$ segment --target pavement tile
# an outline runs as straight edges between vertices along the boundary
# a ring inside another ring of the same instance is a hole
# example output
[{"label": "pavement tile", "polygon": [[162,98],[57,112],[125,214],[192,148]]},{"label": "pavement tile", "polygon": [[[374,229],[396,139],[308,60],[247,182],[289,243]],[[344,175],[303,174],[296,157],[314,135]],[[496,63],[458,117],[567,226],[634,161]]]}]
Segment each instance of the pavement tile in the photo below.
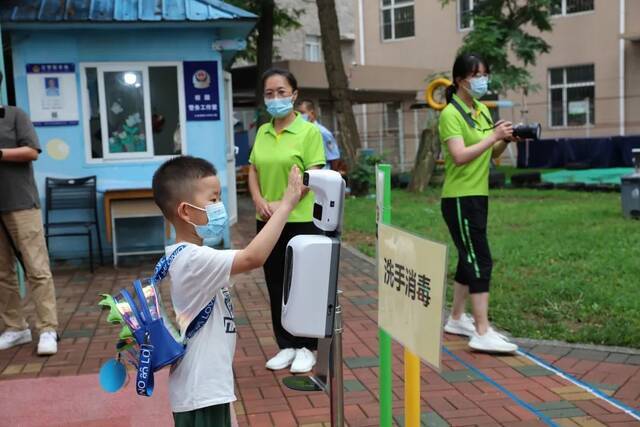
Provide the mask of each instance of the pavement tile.
[{"label": "pavement tile", "polygon": [[527,377],[556,375],[552,372],[547,369],[540,366],[534,365],[528,366],[521,366],[515,367],[516,370]]},{"label": "pavement tile", "polygon": [[359,285],[359,288],[365,291],[377,291],[378,289],[378,285],[375,283],[366,283],[368,284],[363,284]]},{"label": "pavement tile", "polygon": [[7,366],[2,373],[3,376],[8,375],[13,375],[21,373],[24,366],[25,365],[19,364],[13,364]]},{"label": "pavement tile", "polygon": [[379,366],[379,361],[378,357],[350,357],[344,359],[345,364],[351,369],[363,368],[368,367],[375,367]]},{"label": "pavement tile", "polygon": [[563,395],[562,397],[567,400],[570,401],[587,400],[591,400],[595,397],[592,393],[586,392],[582,391],[584,392],[576,393],[568,393]]},{"label": "pavement tile", "polygon": [[594,350],[580,349],[572,349],[568,354],[569,357],[571,357],[582,360],[600,361],[604,361],[608,357],[610,353],[605,351]]},{"label": "pavement tile", "polygon": [[580,425],[572,419],[570,418],[561,418],[560,419],[556,419],[552,420],[559,426],[564,427],[580,427]]},{"label": "pavement tile", "polygon": [[628,354],[618,353],[609,353],[609,354],[605,360],[605,362],[614,363],[624,363],[628,360],[630,356]]},{"label": "pavement tile", "polygon": [[600,391],[607,392],[614,392],[620,388],[620,385],[613,384],[595,383],[590,382],[589,385],[600,390]]},{"label": "pavement tile", "polygon": [[602,427],[606,426],[592,417],[586,416],[583,417],[576,417],[572,418],[573,421],[577,423],[580,427]]},{"label": "pavement tile", "polygon": [[461,370],[459,371],[450,371],[442,372],[441,375],[446,381],[450,383],[467,382],[479,380],[481,378],[477,374],[469,370]]},{"label": "pavement tile", "polygon": [[551,389],[554,393],[561,394],[561,395],[569,393],[577,393],[585,390],[583,388],[573,385],[569,386],[557,387]]},{"label": "pavement tile", "polygon": [[552,419],[557,418],[565,418],[578,417],[586,415],[583,411],[578,408],[574,408],[572,409],[555,409],[542,411],[542,413]]},{"label": "pavement tile", "polygon": [[344,387],[347,392],[354,392],[365,391],[366,389],[363,384],[359,381],[355,379],[350,379],[352,380],[344,380]]},{"label": "pavement tile", "polygon": [[39,362],[41,363],[27,363],[24,367],[22,371],[24,373],[37,373],[41,371],[44,364],[45,363]]},{"label": "pavement tile", "polygon": [[559,356],[564,356],[570,352],[572,348],[568,348],[563,346],[537,345],[532,348],[532,352],[536,354],[541,354]]},{"label": "pavement tile", "polygon": [[[421,426],[430,427],[448,427],[450,424],[445,421],[444,419],[434,412],[428,412],[424,413],[421,413],[420,422]],[[397,423],[400,427],[404,427],[404,415],[399,415],[394,417]]]},{"label": "pavement tile", "polygon": [[353,305],[359,306],[366,305],[377,304],[377,299],[372,297],[353,297],[349,299]]},{"label": "pavement tile", "polygon": [[468,347],[468,341],[466,340],[447,340],[445,343],[445,347],[451,351],[461,350],[469,348]]},{"label": "pavement tile", "polygon": [[[102,266],[95,275],[88,274],[86,266],[66,264],[63,270],[54,270],[62,338],[57,355],[47,358],[36,357],[34,344],[0,352],[0,381],[27,378],[96,373],[105,360],[115,355],[114,347],[119,327],[106,324],[106,314],[96,306],[97,295],[130,286],[132,280],[149,273],[155,259],[149,257],[145,261],[130,259],[117,270]],[[236,393],[240,400],[234,405],[240,426],[298,426],[329,427],[330,421],[329,399],[325,394],[296,392],[281,386],[282,378],[289,375],[289,371],[269,372],[264,367],[267,358],[278,351],[272,330],[268,296],[262,270],[237,276],[233,292],[238,332],[234,369],[236,376]],[[376,266],[344,249],[341,254],[340,288],[344,291],[344,337],[345,411],[348,426],[379,426],[378,394],[379,390]],[[520,355],[504,356],[488,355],[469,352],[467,338],[445,334],[443,344],[466,362],[474,366],[522,399],[537,406],[560,425],[580,426],[631,425],[632,419],[621,411],[537,365],[528,358]],[[520,406],[493,385],[482,380],[450,356],[443,355],[442,371],[437,372],[423,364],[421,368],[422,425],[528,426],[544,425],[532,412]],[[569,345],[538,345],[531,343],[522,347],[564,370],[635,407],[640,409],[640,355],[575,348]],[[397,421],[402,422],[404,390],[403,381],[403,348],[397,343],[393,343],[393,406]],[[239,198],[239,221],[232,230],[234,247],[245,247],[255,232],[252,207]],[[35,317],[35,305],[29,300],[24,308],[31,323]],[[161,291],[171,314],[170,293],[165,286]]]}]

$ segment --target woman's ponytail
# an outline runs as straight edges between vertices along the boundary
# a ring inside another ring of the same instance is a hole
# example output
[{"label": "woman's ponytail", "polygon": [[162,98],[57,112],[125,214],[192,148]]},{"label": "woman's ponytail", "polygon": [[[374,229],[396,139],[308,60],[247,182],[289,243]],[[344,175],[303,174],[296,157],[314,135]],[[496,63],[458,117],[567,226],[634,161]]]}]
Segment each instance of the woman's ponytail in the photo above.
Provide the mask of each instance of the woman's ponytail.
[{"label": "woman's ponytail", "polygon": [[449,103],[451,102],[452,98],[455,93],[457,89],[455,83],[450,85],[446,88],[445,93],[446,102]]}]

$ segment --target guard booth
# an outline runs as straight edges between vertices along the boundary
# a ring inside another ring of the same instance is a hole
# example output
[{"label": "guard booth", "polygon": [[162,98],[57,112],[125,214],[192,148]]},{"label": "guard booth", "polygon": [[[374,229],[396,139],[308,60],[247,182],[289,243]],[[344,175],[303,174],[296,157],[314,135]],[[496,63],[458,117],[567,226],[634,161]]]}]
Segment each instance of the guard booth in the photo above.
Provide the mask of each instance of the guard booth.
[{"label": "guard booth", "polygon": [[[175,156],[190,155],[206,158],[216,166],[224,198],[232,224],[237,218],[231,77],[227,70],[236,53],[246,47],[245,39],[257,20],[256,16],[222,1],[202,0],[72,0],[63,2],[48,0],[0,1],[0,21],[2,25],[9,101],[26,111],[34,122],[43,151],[34,167],[43,207],[45,177],[68,178],[97,176],[99,221],[105,253],[110,253],[114,232],[135,250],[163,250],[165,230],[158,211],[141,220],[119,221],[117,231],[105,217],[111,217],[103,202],[106,193],[111,199],[136,190],[136,199],[150,201],[151,179],[159,164]],[[53,257],[86,257],[86,240],[69,238],[51,239],[50,248]]]}]

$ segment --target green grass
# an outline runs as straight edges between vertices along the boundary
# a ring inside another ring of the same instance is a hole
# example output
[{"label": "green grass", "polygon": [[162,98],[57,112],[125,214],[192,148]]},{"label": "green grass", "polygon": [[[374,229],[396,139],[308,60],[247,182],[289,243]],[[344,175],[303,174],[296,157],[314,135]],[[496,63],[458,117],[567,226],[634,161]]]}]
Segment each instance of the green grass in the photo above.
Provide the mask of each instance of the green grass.
[{"label": "green grass", "polygon": [[[523,190],[491,190],[489,215],[489,237],[494,261],[490,316],[496,325],[520,337],[635,347],[640,347],[640,222],[624,219],[621,214],[620,194],[614,193],[600,193]],[[399,189],[392,192],[392,224],[449,245],[449,287],[447,294],[451,299],[451,282],[457,259],[457,254],[440,213],[439,190],[430,189],[425,194],[415,195]],[[345,239],[370,256],[375,256],[375,199],[353,198],[346,202]]]}]

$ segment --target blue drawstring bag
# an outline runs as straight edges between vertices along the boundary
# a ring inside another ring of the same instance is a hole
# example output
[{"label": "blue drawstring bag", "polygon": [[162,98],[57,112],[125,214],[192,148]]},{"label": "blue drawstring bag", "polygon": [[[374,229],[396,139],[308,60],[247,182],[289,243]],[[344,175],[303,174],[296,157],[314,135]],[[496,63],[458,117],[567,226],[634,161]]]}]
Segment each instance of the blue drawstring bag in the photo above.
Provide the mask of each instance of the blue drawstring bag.
[{"label": "blue drawstring bag", "polygon": [[[115,306],[132,333],[139,348],[137,354],[137,362],[131,363],[137,368],[136,390],[139,395],[146,396],[152,396],[154,384],[153,374],[160,369],[176,362],[183,356],[186,348],[170,321],[163,316],[162,304],[157,286],[167,275],[172,261],[187,245],[181,245],[172,252],[169,257],[162,257],[156,266],[152,277],[143,281],[139,280],[134,280],[134,293],[136,298],[125,288],[119,294],[113,297]],[[215,302],[215,297],[200,312],[187,328],[186,339],[190,339],[206,322],[212,313]]]}]

